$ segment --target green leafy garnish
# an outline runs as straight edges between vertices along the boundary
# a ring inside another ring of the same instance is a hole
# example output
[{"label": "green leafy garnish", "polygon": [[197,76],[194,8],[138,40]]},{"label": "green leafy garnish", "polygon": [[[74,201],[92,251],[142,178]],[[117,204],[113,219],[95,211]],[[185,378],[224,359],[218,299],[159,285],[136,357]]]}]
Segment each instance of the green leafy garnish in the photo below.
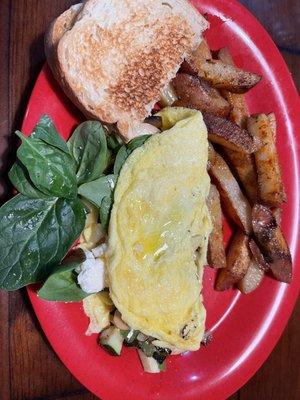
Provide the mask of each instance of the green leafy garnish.
[{"label": "green leafy garnish", "polygon": [[95,180],[101,176],[108,165],[109,161],[107,154],[108,151],[105,133],[101,123],[97,121],[88,121],[79,125],[75,130],[68,142],[68,145],[71,153],[77,164],[77,173],[76,173],[78,185]]},{"label": "green leafy garnish", "polygon": [[37,189],[31,180],[28,172],[24,165],[19,161],[17,160],[11,169],[8,174],[10,180],[13,185],[18,191],[20,193],[30,198],[43,198],[48,196],[43,193]]},{"label": "green leafy garnish", "polygon": [[144,135],[135,138],[128,143],[127,145],[123,145],[119,150],[116,157],[114,165],[114,174],[118,175],[124,163],[130,154],[137,148],[143,145],[145,142],[151,135]]},{"label": "green leafy garnish", "polygon": [[0,288],[7,290],[14,290],[29,284],[43,280],[51,273],[53,266],[58,264],[65,256],[71,246],[83,230],[85,222],[85,213],[83,204],[77,199],[62,199],[58,198],[38,199],[31,199],[23,195],[19,194],[2,206],[0,210]]},{"label": "green leafy garnish", "polygon": [[55,196],[65,198],[74,198],[77,193],[77,187],[75,171],[75,164],[71,156],[56,147],[51,146],[43,140],[24,136],[20,131],[15,133],[21,138],[22,143],[17,152],[17,156],[24,166],[27,168],[30,178],[36,187],[45,194],[51,196]]},{"label": "green leafy garnish", "polygon": [[78,193],[88,200],[97,207],[99,208],[100,217],[100,221],[105,229],[108,227],[109,217],[113,201],[113,192],[115,184],[115,175],[105,175],[94,181],[81,185],[78,189]]},{"label": "green leafy garnish", "polygon": [[62,265],[58,266],[46,281],[42,287],[38,292],[39,297],[49,301],[77,302],[82,300],[89,295],[81,289],[77,282],[77,274],[74,270],[81,265],[82,260],[72,261],[67,261]]},{"label": "green leafy garnish", "polygon": [[69,155],[70,155],[69,150],[67,144],[61,137],[57,131],[51,119],[48,115],[43,115],[40,119],[38,123],[35,127],[31,137],[36,139],[40,139],[50,145],[59,149]]}]

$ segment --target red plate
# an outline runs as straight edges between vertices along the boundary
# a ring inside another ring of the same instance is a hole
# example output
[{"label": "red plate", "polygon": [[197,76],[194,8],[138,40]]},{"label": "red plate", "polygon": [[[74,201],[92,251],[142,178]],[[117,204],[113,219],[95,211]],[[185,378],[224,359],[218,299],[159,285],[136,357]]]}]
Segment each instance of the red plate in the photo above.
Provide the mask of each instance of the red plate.
[{"label": "red plate", "polygon": [[[195,353],[189,353],[171,358],[166,372],[158,375],[151,375],[143,372],[136,351],[124,349],[122,356],[114,359],[96,345],[96,336],[88,337],[84,335],[88,322],[80,304],[65,304],[46,302],[37,298],[33,288],[28,290],[34,309],[51,344],[68,369],[91,391],[101,398],[111,400],[154,399],[217,400],[226,398],[244,384],[263,363],[277,342],[290,316],[298,294],[300,278],[300,254],[298,245],[300,212],[299,161],[297,150],[300,146],[299,133],[300,124],[299,99],[289,72],[277,49],[266,32],[251,14],[234,0],[203,0],[194,2],[200,11],[211,15],[211,28],[207,35],[210,46],[215,49],[228,45],[238,66],[263,74],[264,79],[247,97],[251,113],[275,111],[278,122],[278,145],[289,202],[284,206],[283,229],[290,245],[294,261],[294,276],[292,284],[288,286],[266,277],[260,289],[244,297],[235,290],[217,294],[212,288],[214,271],[206,269],[204,283],[204,298],[208,316],[207,327],[213,331],[214,339],[210,345]],[[23,131],[29,133],[42,113],[47,113],[52,116],[59,130],[66,138],[81,116],[60,91],[46,66],[39,76],[30,101],[23,125]]]}]

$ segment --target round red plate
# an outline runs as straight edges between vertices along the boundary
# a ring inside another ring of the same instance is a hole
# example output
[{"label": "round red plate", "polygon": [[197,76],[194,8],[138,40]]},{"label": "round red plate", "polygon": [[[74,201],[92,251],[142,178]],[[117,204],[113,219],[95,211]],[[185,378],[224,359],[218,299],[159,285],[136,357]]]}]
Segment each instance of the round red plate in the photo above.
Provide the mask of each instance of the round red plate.
[{"label": "round red plate", "polygon": [[[121,357],[112,358],[96,345],[96,336],[88,337],[84,335],[88,322],[80,304],[65,304],[46,302],[37,298],[33,288],[28,289],[34,309],[51,344],[68,369],[91,391],[101,398],[107,400],[159,399],[164,400],[212,400],[225,399],[245,383],[261,365],[270,353],[282,332],[292,311],[299,291],[300,273],[300,256],[298,244],[300,204],[299,171],[299,141],[300,116],[299,98],[288,70],[277,49],[265,31],[252,15],[235,0],[203,0],[194,2],[200,11],[210,15],[211,29],[206,35],[212,49],[228,46],[237,64],[241,67],[263,75],[263,81],[246,96],[251,113],[275,111],[278,123],[277,140],[288,198],[283,214],[283,229],[290,245],[294,261],[294,276],[292,284],[288,286],[266,277],[260,288],[252,294],[243,296],[234,290],[219,294],[213,290],[213,270],[206,269],[204,287],[204,299],[208,314],[207,327],[213,331],[214,340],[209,346],[197,352],[171,358],[166,373],[154,375],[144,373],[135,351],[125,349]],[[74,108],[57,87],[46,66],[39,76],[30,101],[23,125],[23,131],[29,134],[42,113],[48,113],[54,120],[60,132],[67,138],[75,124],[82,119],[80,113]]]}]

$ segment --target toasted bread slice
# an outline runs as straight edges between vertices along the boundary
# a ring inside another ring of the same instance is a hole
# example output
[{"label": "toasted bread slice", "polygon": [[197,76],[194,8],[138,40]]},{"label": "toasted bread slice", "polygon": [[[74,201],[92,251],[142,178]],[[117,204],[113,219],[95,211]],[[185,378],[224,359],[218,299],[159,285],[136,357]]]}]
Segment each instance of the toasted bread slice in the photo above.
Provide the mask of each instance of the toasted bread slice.
[{"label": "toasted bread slice", "polygon": [[128,140],[135,136],[135,127],[149,115],[154,105],[158,101],[165,86],[172,80],[184,59],[198,46],[202,39],[202,33],[210,25],[187,0],[169,0],[165,2],[157,0],[129,0],[121,2],[117,0],[86,0],[73,27],[65,33],[59,42],[57,50],[57,65],[60,77],[64,82],[66,92],[85,114],[108,123],[117,123],[121,134]]},{"label": "toasted bread slice", "polygon": [[67,31],[71,29],[75,22],[79,12],[82,7],[82,3],[79,3],[72,6],[52,22],[47,31],[45,37],[45,50],[48,63],[55,76],[58,77],[57,64],[57,50],[58,44],[60,40]]}]

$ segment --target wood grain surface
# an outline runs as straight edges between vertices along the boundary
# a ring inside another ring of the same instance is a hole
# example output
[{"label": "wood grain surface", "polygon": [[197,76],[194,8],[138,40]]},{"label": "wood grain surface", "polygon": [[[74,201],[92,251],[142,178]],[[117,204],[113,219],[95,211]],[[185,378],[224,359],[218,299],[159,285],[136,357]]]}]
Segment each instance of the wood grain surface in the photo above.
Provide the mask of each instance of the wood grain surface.
[{"label": "wood grain surface", "polygon": [[[76,2],[69,0],[0,0],[0,69],[1,73],[0,86],[0,199],[4,200],[10,193],[10,187],[6,185],[6,173],[14,159],[15,145],[11,132],[20,127],[27,101],[37,76],[45,59],[43,48],[43,34],[48,23],[68,7]],[[61,363],[50,347],[40,328],[26,295],[25,290],[12,293],[0,293],[0,400],[90,400],[95,399],[68,371]],[[300,349],[299,345],[300,325],[300,302],[298,302],[292,317],[280,341],[265,364],[249,382],[233,396],[229,400],[300,400]],[[299,88],[300,84],[300,45],[299,41],[300,9],[299,0],[243,0],[242,3],[250,9],[270,33],[283,55]]]}]

